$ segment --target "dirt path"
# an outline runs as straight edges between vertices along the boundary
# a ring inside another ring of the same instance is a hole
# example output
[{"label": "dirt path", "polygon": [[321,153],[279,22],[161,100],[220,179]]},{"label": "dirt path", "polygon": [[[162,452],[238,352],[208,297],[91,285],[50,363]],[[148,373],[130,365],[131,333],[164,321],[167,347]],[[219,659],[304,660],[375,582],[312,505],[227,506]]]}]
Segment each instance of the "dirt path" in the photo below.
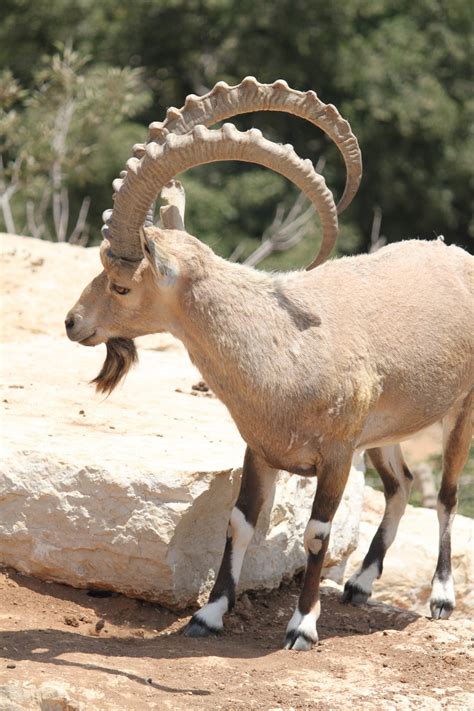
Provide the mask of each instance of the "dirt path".
[{"label": "dirt path", "polygon": [[180,632],[187,619],[149,604],[119,596],[104,598],[91,597],[88,593],[3,571],[0,581],[0,709],[86,710],[137,709],[319,709],[378,709],[398,711],[405,709],[447,709],[457,711],[474,708],[474,624],[459,618],[437,624],[410,612],[378,604],[357,608],[340,604],[337,591],[327,587],[323,600],[323,611],[319,626],[321,642],[311,653],[285,652],[279,649],[286,622],[290,616],[298,593],[296,583],[268,595],[243,596],[228,621],[226,632],[220,638],[197,641],[183,638]]}]

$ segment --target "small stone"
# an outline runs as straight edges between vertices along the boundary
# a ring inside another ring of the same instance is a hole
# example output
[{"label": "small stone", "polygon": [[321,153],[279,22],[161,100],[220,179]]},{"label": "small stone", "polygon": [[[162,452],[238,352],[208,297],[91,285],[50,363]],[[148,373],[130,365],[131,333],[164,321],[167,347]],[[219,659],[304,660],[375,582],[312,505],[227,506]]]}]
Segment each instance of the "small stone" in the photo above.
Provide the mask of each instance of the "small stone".
[{"label": "small stone", "polygon": [[77,628],[78,626],[79,628],[79,620],[74,616],[70,615],[66,615],[64,618],[64,623],[69,626]]},{"label": "small stone", "polygon": [[96,624],[95,627],[95,631],[98,632],[99,632],[104,628],[105,624],[105,620],[103,619],[99,619]]},{"label": "small stone", "polygon": [[14,669],[16,668],[16,664],[10,663],[12,664],[7,664],[6,667],[8,669]]},{"label": "small stone", "polygon": [[253,611],[253,605],[249,597],[245,592],[241,597],[240,600],[241,604],[249,611]]}]

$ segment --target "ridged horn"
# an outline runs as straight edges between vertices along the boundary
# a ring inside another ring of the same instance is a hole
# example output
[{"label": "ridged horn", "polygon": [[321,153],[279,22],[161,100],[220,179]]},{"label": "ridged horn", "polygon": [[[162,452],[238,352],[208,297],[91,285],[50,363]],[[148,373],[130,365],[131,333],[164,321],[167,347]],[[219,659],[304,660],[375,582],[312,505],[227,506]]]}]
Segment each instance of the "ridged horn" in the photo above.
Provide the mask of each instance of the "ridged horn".
[{"label": "ridged horn", "polygon": [[189,95],[181,109],[172,108],[168,110],[165,121],[152,123],[149,127],[149,142],[163,143],[169,133],[181,135],[188,133],[197,125],[211,126],[216,123],[241,114],[259,111],[281,111],[303,118],[324,131],[335,142],[343,157],[347,170],[345,190],[337,206],[338,214],[347,208],[358,190],[362,174],[362,164],[360,148],[348,122],[342,117],[335,106],[322,102],[314,91],[301,92],[290,88],[284,80],[278,80],[270,84],[259,83],[253,76],[247,76],[238,85],[230,86],[223,82],[218,82],[210,92],[201,96]]},{"label": "ridged horn", "polygon": [[113,212],[107,221],[109,237],[115,253],[128,260],[138,261],[142,255],[139,237],[139,229],[143,223],[150,204],[174,176],[190,168],[207,163],[226,160],[236,160],[260,164],[281,174],[297,185],[313,203],[320,216],[323,232],[323,239],[318,257],[313,266],[325,260],[335,244],[338,228],[337,211],[331,191],[327,187],[323,177],[316,172],[311,161],[299,158],[292,146],[277,144],[265,139],[256,128],[242,133],[231,124],[225,124],[220,130],[209,130],[201,124],[181,136],[170,132],[162,143],[151,142],[147,144],[145,154],[140,160],[130,159],[127,164],[128,172],[116,195]]}]

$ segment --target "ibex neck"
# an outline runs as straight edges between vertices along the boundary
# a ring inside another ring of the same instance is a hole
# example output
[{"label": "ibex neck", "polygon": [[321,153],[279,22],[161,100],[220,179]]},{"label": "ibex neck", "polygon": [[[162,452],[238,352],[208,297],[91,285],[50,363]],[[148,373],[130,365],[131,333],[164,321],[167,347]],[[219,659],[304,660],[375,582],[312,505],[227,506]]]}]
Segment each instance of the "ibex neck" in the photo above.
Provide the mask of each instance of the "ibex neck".
[{"label": "ibex neck", "polygon": [[244,266],[232,264],[219,260],[215,269],[210,269],[205,277],[188,287],[180,309],[179,324],[180,332],[175,334],[182,340],[188,351],[192,360],[215,391],[226,402],[225,392],[229,389],[241,388],[250,389],[260,388],[263,384],[264,376],[262,372],[265,362],[274,353],[279,335],[284,326],[283,319],[276,296],[277,278]]},{"label": "ibex neck", "polygon": [[219,262],[214,269],[208,270],[205,277],[188,288],[179,309],[178,329],[175,333],[184,343],[193,362],[198,368],[209,386],[228,408],[245,441],[263,456],[275,449],[272,435],[268,428],[270,421],[278,431],[278,420],[285,431],[291,431],[293,419],[301,414],[301,407],[294,411],[288,412],[288,403],[309,401],[307,359],[302,358],[302,352],[310,350],[308,342],[319,329],[320,319],[310,309],[299,285],[303,274],[271,275],[237,265]]}]

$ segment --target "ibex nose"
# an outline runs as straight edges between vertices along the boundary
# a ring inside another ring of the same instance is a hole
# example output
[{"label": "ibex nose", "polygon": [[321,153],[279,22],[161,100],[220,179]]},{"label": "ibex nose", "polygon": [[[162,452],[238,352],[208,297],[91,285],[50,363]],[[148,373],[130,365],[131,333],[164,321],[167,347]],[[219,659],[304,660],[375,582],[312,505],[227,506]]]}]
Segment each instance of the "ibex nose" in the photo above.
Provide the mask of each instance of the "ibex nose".
[{"label": "ibex nose", "polygon": [[75,321],[73,316],[69,315],[68,316],[65,321],[65,327],[67,332],[71,331],[73,328],[75,324]]}]

